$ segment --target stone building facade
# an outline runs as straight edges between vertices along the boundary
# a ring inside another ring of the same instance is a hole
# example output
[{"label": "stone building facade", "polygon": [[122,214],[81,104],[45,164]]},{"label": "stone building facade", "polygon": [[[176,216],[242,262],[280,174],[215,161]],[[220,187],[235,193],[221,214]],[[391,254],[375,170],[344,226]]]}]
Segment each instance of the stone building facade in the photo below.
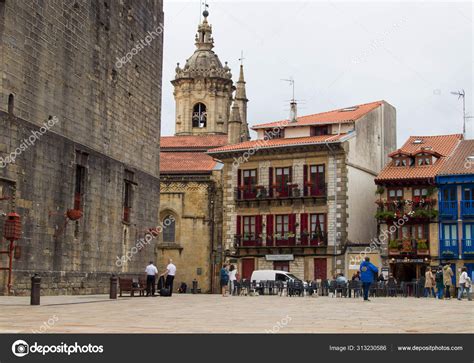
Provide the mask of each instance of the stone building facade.
[{"label": "stone building facade", "polygon": [[232,143],[248,140],[249,134],[246,117],[248,100],[246,96],[243,66],[240,67],[239,80],[234,84],[227,62],[223,65],[213,50],[212,28],[208,21],[209,12],[206,10],[197,31],[194,52],[182,68],[178,63],[173,83],[176,106],[175,136],[165,136],[161,137],[160,172],[160,184],[161,194],[160,217],[164,222],[171,215],[175,221],[159,238],[155,256],[162,271],[165,267],[168,259],[172,258],[177,267],[175,289],[184,281],[191,288],[193,280],[197,281],[200,292],[216,292],[219,288],[216,282],[222,255],[222,164],[206,154],[207,150]]},{"label": "stone building facade", "polygon": [[[10,199],[1,202],[0,209],[4,214],[14,209],[21,217],[23,233],[15,253],[12,293],[21,294],[27,291],[31,275],[38,272],[42,277],[43,293],[101,293],[108,291],[108,281],[111,273],[141,273],[146,262],[154,256],[154,244],[142,250],[125,263],[117,263],[117,259],[127,254],[148,229],[156,227],[159,221],[159,158],[163,14],[162,1],[80,1],[60,2],[52,0],[38,1],[5,1],[0,1],[0,155],[4,161],[14,158],[0,167],[0,184],[2,195]],[[80,211],[81,217],[73,222],[65,216],[68,210]],[[34,132],[39,136],[33,145],[21,146]],[[1,271],[2,291],[6,290],[6,271]],[[140,40],[151,34],[153,38],[146,48]],[[54,126],[45,132],[42,125],[56,119]],[[2,268],[6,265],[5,255],[1,258]]]},{"label": "stone building facade", "polygon": [[371,199],[366,196],[374,194],[373,180],[386,161],[387,151],[396,147],[396,130],[395,109],[385,101],[381,101],[312,115],[298,117],[293,121],[286,120],[253,126],[258,135],[258,139],[209,150],[208,154],[224,162],[224,257],[228,262],[236,264],[243,278],[250,278],[252,271],[258,269],[287,270],[302,279],[309,280],[330,278],[335,273],[350,273],[348,260],[354,255],[361,252],[376,232],[376,223],[372,220],[367,221],[367,214],[376,210]]}]

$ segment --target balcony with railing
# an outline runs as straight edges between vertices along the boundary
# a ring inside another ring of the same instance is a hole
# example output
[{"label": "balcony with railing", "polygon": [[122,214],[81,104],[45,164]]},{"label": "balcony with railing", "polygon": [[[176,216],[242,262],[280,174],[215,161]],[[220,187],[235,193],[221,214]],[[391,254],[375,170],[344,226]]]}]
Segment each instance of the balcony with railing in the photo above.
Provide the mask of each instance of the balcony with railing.
[{"label": "balcony with railing", "polygon": [[409,216],[411,220],[431,220],[438,217],[438,211],[434,207],[436,204],[436,200],[429,198],[415,198],[412,200],[407,200],[403,199],[397,200],[377,200],[376,203],[378,207],[375,217],[380,223],[385,223],[401,218],[405,215]]},{"label": "balcony with railing", "polygon": [[388,251],[389,256],[430,256],[429,241],[425,239],[413,239],[407,238],[405,239],[399,239],[393,240],[389,242]]},{"label": "balcony with railing", "polygon": [[439,213],[440,219],[449,220],[456,220],[458,217],[458,204],[456,200],[452,201],[441,200],[439,203]]},{"label": "balcony with railing", "polygon": [[317,232],[319,233],[303,234],[302,235],[290,233],[282,235],[283,234],[265,235],[267,236],[252,234],[234,235],[234,248],[262,248],[285,247],[323,247],[327,246],[327,233],[323,232]]},{"label": "balcony with railing", "polygon": [[459,256],[458,244],[457,239],[440,239],[440,244],[439,248],[440,258],[445,259],[457,259]]},{"label": "balcony with railing", "polygon": [[327,196],[327,183],[316,188],[310,185],[301,188],[296,184],[289,184],[284,186],[274,185],[268,187],[259,185],[253,186],[241,186],[234,189],[235,199],[238,202],[253,202],[279,200],[310,199],[325,199]]},{"label": "balcony with railing", "polygon": [[462,258],[465,259],[474,259],[474,239],[463,239],[462,242]]},{"label": "balcony with railing", "polygon": [[464,218],[474,218],[474,200],[461,200],[461,217]]}]

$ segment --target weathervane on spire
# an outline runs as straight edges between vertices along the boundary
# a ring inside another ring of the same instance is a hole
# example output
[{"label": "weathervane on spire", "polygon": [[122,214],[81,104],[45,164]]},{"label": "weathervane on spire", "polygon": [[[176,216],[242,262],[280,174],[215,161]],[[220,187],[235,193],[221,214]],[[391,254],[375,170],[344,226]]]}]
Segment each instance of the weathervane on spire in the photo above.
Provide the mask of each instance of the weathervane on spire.
[{"label": "weathervane on spire", "polygon": [[241,50],[241,57],[239,59],[241,65],[243,65],[243,61],[245,58],[244,57],[243,50]]},{"label": "weathervane on spire", "polygon": [[209,7],[208,3],[207,5],[207,0],[204,0],[201,4],[201,8],[202,10],[202,5],[204,5],[204,12],[203,10],[202,15],[203,15],[205,19],[206,18],[209,16],[209,11],[207,10]]}]

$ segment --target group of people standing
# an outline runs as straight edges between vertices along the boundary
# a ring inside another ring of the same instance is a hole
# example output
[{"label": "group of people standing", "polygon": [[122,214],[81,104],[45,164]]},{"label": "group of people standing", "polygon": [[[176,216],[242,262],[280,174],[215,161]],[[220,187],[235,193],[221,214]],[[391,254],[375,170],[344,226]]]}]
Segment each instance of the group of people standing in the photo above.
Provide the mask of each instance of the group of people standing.
[{"label": "group of people standing", "polygon": [[[236,267],[232,264],[230,265],[224,264],[220,272],[220,285],[223,298],[233,294],[235,286],[235,281],[239,278]],[[226,294],[229,292],[229,295]]]},{"label": "group of people standing", "polygon": [[[451,299],[451,288],[453,285],[452,281],[454,273],[449,265],[440,266],[436,269],[427,268],[425,275],[424,296],[427,297],[431,295],[440,299],[446,298],[447,299]],[[463,266],[459,279],[459,286],[457,299],[461,300],[465,291],[467,296],[468,300],[472,299],[469,293],[472,282],[467,272],[467,268]],[[435,286],[437,290],[435,294]]]},{"label": "group of people standing", "polygon": [[[145,272],[147,276],[146,285],[147,283],[146,292],[146,296],[155,296],[155,292],[156,278],[158,276],[159,272],[157,268],[151,260],[146,267]],[[174,279],[176,272],[176,267],[173,263],[172,259],[169,259],[166,269],[163,273],[159,275],[159,278],[167,276],[163,287],[169,290],[169,296],[171,296],[173,291],[173,285]]]}]

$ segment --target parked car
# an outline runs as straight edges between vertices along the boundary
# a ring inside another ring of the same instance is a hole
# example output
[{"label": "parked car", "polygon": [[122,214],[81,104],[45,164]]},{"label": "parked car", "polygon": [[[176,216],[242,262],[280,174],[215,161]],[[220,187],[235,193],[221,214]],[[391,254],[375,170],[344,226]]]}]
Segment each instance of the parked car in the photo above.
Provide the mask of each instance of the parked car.
[{"label": "parked car", "polygon": [[290,273],[285,271],[275,270],[255,270],[252,274],[250,280],[258,282],[263,281],[281,281],[285,282],[292,281],[299,281],[303,283],[306,288],[307,285],[308,284]]}]

